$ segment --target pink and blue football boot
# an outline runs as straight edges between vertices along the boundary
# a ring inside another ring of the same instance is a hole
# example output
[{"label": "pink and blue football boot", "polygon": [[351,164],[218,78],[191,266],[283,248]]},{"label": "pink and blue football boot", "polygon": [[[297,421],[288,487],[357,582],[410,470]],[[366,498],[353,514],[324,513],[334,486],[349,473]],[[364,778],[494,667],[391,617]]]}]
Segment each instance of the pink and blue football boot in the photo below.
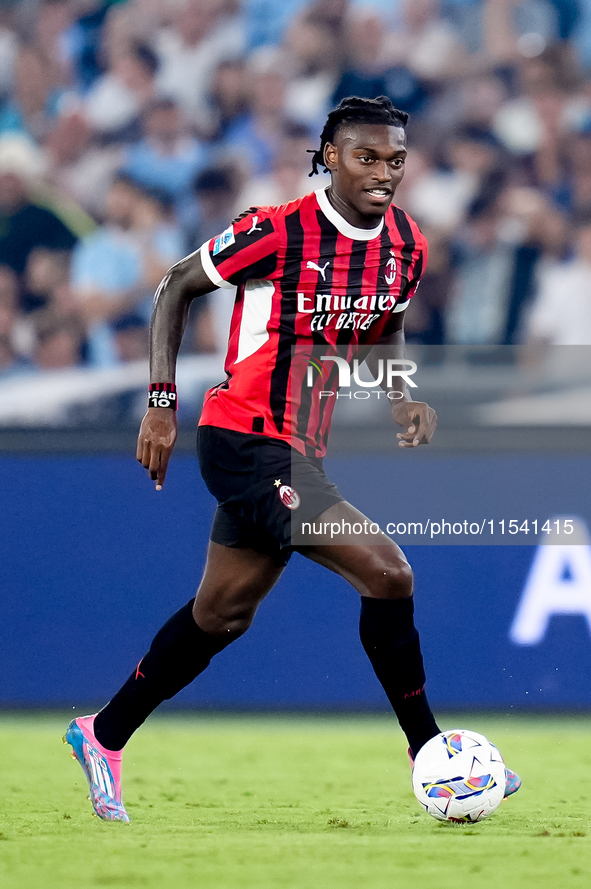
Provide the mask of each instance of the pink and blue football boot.
[{"label": "pink and blue football boot", "polygon": [[504,799],[505,799],[520,789],[522,782],[520,777],[505,765],[505,771],[506,781]]},{"label": "pink and blue football boot", "polygon": [[122,751],[115,752],[106,749],[95,738],[93,730],[95,715],[76,718],[69,725],[63,738],[64,743],[69,743],[72,747],[71,756],[80,763],[88,782],[91,801],[96,815],[103,820],[129,822],[130,820],[123,804],[121,790],[121,767]]}]

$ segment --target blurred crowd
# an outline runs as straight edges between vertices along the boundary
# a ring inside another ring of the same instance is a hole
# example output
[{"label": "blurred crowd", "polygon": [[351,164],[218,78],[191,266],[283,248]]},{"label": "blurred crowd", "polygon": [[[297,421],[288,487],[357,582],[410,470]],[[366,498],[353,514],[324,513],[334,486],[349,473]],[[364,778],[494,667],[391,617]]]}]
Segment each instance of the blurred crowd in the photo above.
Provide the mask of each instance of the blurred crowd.
[{"label": "blurred crowd", "polygon": [[[4,0],[0,5],[0,372],[4,375],[77,366],[110,367],[147,356],[147,328],[154,290],[168,267],[227,226],[230,218],[250,206],[284,203],[328,182],[325,176],[310,178],[310,149],[316,149],[327,112],[345,95],[386,96],[410,114],[407,172],[396,199],[420,224],[430,243],[429,269],[407,314],[407,335],[411,342],[435,344],[591,343],[591,4],[584,0],[146,0]],[[222,348],[228,319],[215,294],[194,303],[183,351],[212,353]]]}]

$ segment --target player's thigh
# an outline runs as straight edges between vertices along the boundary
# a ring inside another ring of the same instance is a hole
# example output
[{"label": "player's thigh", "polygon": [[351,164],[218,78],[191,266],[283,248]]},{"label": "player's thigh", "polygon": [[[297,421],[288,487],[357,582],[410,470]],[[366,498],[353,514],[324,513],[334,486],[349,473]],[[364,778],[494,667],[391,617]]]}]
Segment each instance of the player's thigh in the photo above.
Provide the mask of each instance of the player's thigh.
[{"label": "player's thigh", "polygon": [[259,552],[250,548],[229,547],[210,541],[203,576],[197,592],[193,612],[196,622],[204,629],[217,620],[237,620],[241,617],[250,622],[258,606],[280,577],[284,564],[269,554]]},{"label": "player's thigh", "polygon": [[[382,532],[374,533],[376,525],[350,503],[344,501],[329,508],[314,523],[317,528],[327,532],[322,534],[322,541],[311,546],[298,549],[302,554],[347,580],[361,595],[378,598],[405,598],[412,595],[413,587],[412,569],[399,546]],[[337,526],[345,532],[330,537]]]}]

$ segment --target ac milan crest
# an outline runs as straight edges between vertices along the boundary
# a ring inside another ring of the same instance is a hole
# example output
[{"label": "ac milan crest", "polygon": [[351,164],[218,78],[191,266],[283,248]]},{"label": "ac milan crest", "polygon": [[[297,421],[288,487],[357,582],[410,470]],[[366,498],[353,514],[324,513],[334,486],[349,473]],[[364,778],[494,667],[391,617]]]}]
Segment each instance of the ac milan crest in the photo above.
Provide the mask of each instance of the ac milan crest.
[{"label": "ac milan crest", "polygon": [[288,509],[293,510],[297,509],[300,505],[301,501],[300,497],[296,490],[287,485],[282,485],[279,489],[279,496],[282,502]]},{"label": "ac milan crest", "polygon": [[393,251],[391,251],[391,258],[387,261],[384,275],[386,283],[390,286],[395,282],[397,270],[396,261]]}]

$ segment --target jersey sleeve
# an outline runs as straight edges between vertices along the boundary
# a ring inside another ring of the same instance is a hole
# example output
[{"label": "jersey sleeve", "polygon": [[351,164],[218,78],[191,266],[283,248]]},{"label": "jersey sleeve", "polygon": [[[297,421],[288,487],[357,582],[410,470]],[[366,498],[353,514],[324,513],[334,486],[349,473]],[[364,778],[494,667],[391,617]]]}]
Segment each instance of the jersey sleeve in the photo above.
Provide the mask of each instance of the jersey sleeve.
[{"label": "jersey sleeve", "polygon": [[408,278],[402,289],[397,310],[402,312],[407,308],[412,298],[415,294],[426,268],[428,256],[428,251],[427,240],[420,230],[416,230],[418,231],[415,242],[415,249],[413,252],[413,257],[408,272]]},{"label": "jersey sleeve", "polygon": [[203,268],[213,284],[219,287],[228,287],[237,286],[247,280],[268,278],[276,268],[279,237],[269,208],[250,208],[231,223],[227,229],[201,246],[200,252]]},{"label": "jersey sleeve", "polygon": [[400,321],[395,315],[406,311],[410,305],[410,301],[415,294],[426,267],[428,255],[427,239],[413,221],[414,246],[411,259],[402,283],[398,300],[382,333],[382,337],[389,337],[395,330],[399,329]]}]

